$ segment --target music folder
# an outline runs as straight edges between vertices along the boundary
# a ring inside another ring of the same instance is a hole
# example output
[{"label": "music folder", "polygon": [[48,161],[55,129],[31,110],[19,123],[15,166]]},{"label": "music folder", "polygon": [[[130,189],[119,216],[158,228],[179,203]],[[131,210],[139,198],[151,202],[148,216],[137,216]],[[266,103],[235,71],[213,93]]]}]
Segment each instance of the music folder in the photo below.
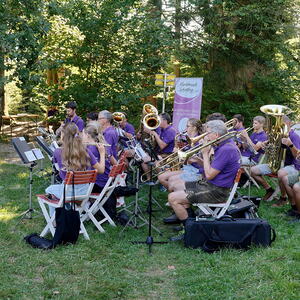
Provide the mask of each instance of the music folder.
[{"label": "music folder", "polygon": [[43,159],[44,157],[40,150],[41,149],[31,149],[27,143],[24,137],[14,137],[16,138],[12,138],[12,143],[16,151],[24,164],[27,164],[35,162],[36,160]]}]

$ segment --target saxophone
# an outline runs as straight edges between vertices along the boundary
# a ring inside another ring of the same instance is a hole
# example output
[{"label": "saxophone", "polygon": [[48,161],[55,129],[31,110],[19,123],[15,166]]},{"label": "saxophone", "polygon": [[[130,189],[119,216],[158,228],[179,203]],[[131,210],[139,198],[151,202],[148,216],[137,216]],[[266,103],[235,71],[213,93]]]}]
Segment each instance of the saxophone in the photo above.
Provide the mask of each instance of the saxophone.
[{"label": "saxophone", "polygon": [[259,108],[261,111],[266,114],[267,123],[268,143],[265,149],[266,154],[267,162],[272,172],[272,173],[276,173],[280,169],[285,158],[286,149],[282,148],[281,142],[282,138],[288,137],[288,130],[287,126],[283,121],[283,116],[291,113],[292,112],[288,107],[280,105],[265,105]]}]

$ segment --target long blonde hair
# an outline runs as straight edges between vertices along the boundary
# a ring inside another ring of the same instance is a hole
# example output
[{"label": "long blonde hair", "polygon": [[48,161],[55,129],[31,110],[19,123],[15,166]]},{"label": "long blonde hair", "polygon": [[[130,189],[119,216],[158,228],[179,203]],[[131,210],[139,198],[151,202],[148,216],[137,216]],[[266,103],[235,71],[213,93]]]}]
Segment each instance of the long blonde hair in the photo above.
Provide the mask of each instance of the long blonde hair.
[{"label": "long blonde hair", "polygon": [[90,165],[90,158],[87,152],[85,147],[82,142],[82,138],[79,135],[79,131],[77,125],[73,123],[69,123],[64,126],[62,131],[63,135],[62,140],[63,143],[62,148],[62,161],[63,165],[67,171],[79,171],[86,170]]}]

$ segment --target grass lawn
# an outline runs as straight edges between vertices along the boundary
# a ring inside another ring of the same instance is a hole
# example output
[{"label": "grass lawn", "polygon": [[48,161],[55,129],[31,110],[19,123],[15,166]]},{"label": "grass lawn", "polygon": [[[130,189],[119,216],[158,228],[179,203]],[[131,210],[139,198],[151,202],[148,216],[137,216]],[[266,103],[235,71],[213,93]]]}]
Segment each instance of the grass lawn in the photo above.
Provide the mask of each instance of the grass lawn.
[{"label": "grass lawn", "polygon": [[[148,255],[148,247],[144,245],[133,245],[130,241],[144,241],[148,234],[146,225],[138,230],[129,227],[121,236],[121,225],[115,228],[107,225],[105,234],[98,233],[93,225],[88,223],[87,227],[91,240],[86,242],[81,235],[77,244],[70,246],[60,246],[49,252],[31,248],[22,240],[25,235],[43,230],[44,221],[41,215],[31,220],[25,220],[18,225],[19,214],[28,208],[28,168],[21,166],[0,163],[0,232],[1,281],[0,299],[150,299],[300,299],[300,224],[288,224],[288,218],[283,215],[288,208],[271,208],[271,204],[263,203],[259,211],[261,217],[267,219],[276,230],[277,239],[271,248],[253,248],[249,251],[225,250],[212,254],[207,254],[197,250],[187,249],[180,243],[171,243],[163,245],[152,245],[153,255]],[[163,206],[163,211],[155,212],[154,223],[164,233],[161,238],[154,230],[153,235],[155,241],[167,240],[173,233],[171,227],[162,224],[161,217],[169,215],[168,207]],[[49,178],[43,176],[42,178],[34,177],[34,194],[42,192],[49,183]],[[154,194],[161,204],[165,203],[167,195],[154,188]],[[140,192],[147,201],[147,188]],[[35,196],[33,196],[33,206],[38,209],[38,204]]]}]

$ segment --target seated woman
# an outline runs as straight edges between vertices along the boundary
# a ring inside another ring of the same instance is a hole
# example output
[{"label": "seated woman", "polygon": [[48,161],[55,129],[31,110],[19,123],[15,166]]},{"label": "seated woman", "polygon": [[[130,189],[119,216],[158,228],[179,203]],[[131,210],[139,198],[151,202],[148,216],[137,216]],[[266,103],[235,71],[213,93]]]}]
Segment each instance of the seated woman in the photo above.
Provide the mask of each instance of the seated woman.
[{"label": "seated woman", "polygon": [[[53,163],[57,164],[59,168],[59,174],[62,180],[64,180],[68,171],[82,171],[96,169],[98,173],[104,173],[104,161],[99,163],[94,156],[90,150],[85,147],[79,133],[78,127],[73,123],[69,123],[63,126],[61,137],[62,141],[62,146],[56,149],[53,156]],[[63,192],[64,183],[60,184],[51,185],[46,189],[46,193],[51,194],[59,198],[60,198]],[[88,184],[80,184],[75,186],[75,194],[84,194],[88,188]],[[97,148],[104,159],[105,151],[105,147],[97,143]],[[54,207],[50,207],[50,215],[52,215],[54,211]],[[68,190],[68,196],[72,195],[72,191]]]},{"label": "seated woman", "polygon": [[[102,165],[104,162],[104,172],[98,173],[94,187],[92,193],[101,193],[109,178],[110,168],[111,170],[111,165],[109,159],[104,154],[99,151],[98,144],[102,145],[106,143],[104,138],[101,132],[100,124],[97,122],[90,122],[84,129],[82,134],[83,142],[87,145],[87,149],[93,154],[96,159],[98,163]],[[115,218],[116,214],[116,197],[112,194],[104,205],[104,208],[110,216],[111,218]]]},{"label": "seated woman", "polygon": [[[201,173],[202,168],[197,159],[192,158],[188,160],[188,163],[182,166],[181,170],[177,171],[167,171],[158,176],[158,179],[161,184],[170,191],[174,191],[175,187],[184,186],[184,182],[191,181],[195,181],[199,180]],[[187,127],[186,129],[188,137],[191,138],[198,136],[202,133],[202,125],[200,121],[194,118],[190,118],[187,123]],[[185,148],[186,150],[189,148]]]}]

